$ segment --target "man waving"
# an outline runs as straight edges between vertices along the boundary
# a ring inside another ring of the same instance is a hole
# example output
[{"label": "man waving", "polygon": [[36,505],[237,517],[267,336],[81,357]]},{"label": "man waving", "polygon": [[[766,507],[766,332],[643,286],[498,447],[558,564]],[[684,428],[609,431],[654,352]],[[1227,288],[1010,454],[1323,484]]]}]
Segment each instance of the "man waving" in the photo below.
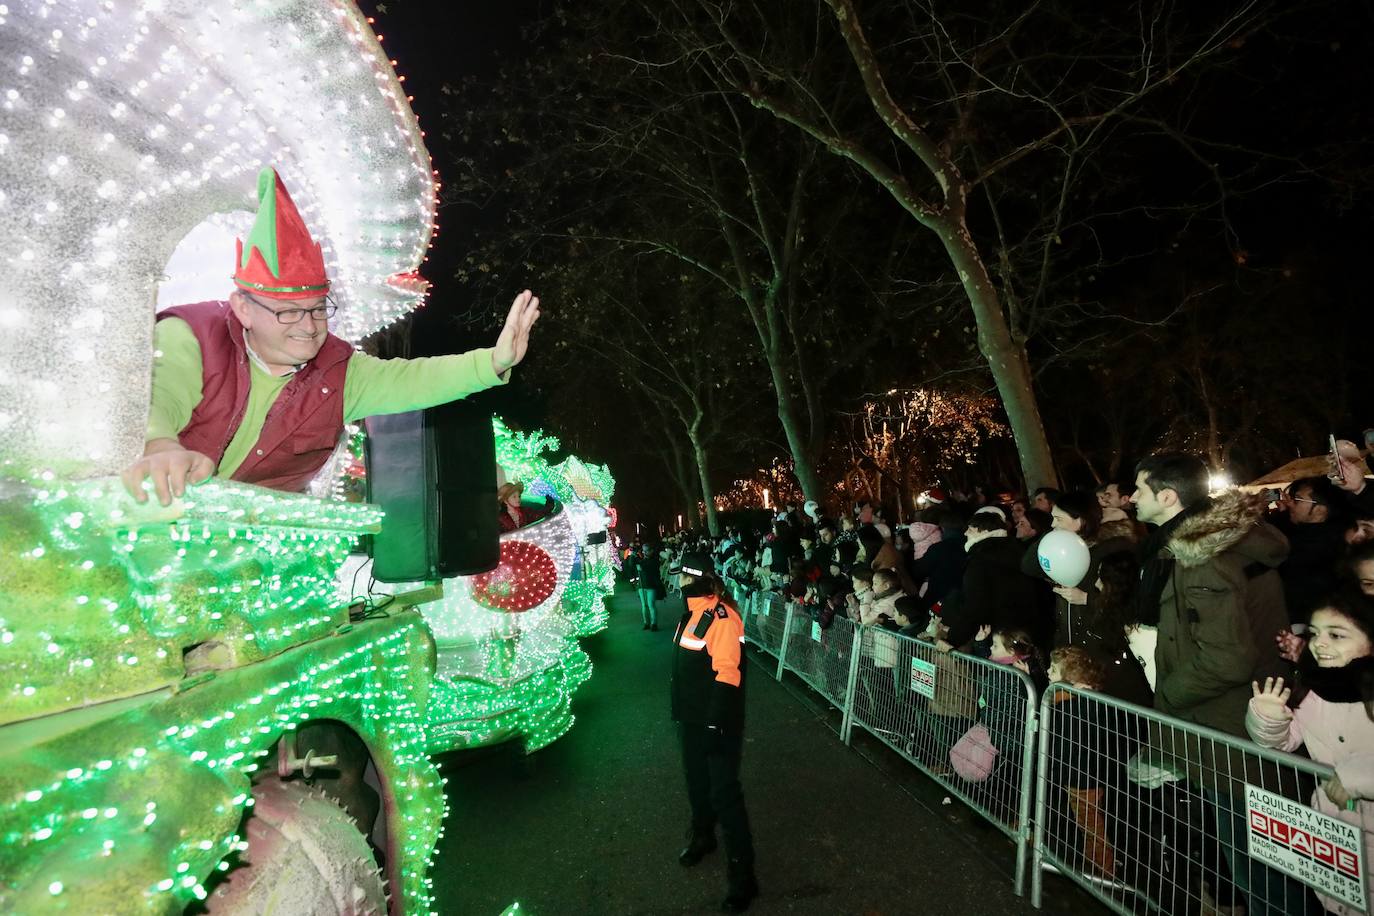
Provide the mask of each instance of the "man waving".
[{"label": "man waving", "polygon": [[151,407],[144,455],[123,471],[124,484],[139,503],[147,500],[142,483],[150,477],[162,505],[183,494],[186,486],[213,475],[281,490],[302,491],[330,457],[347,423],[369,416],[425,409],[504,383],[526,352],[531,327],[539,317],[539,300],[527,290],[516,297],[495,346],[442,357],[383,360],[363,354],[328,330],[337,307],[328,296],[330,286],[320,245],[314,241],[276,171],[267,167],[258,176],[258,213],[246,243],[240,239],[233,278],[236,288],[227,300],[178,305],[157,315]]}]

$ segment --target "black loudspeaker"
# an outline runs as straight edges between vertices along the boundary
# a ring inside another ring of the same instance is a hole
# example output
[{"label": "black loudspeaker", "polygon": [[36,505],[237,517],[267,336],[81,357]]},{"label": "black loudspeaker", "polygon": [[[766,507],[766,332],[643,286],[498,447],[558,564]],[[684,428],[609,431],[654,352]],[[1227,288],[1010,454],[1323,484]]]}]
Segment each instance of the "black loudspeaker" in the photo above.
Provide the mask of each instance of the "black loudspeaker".
[{"label": "black loudspeaker", "polygon": [[373,578],[383,582],[418,582],[486,572],[499,562],[499,536],[494,435],[490,412],[468,401],[457,401],[423,411],[369,418],[366,422],[367,499],[387,512],[380,533],[372,537],[369,552],[373,559]]}]

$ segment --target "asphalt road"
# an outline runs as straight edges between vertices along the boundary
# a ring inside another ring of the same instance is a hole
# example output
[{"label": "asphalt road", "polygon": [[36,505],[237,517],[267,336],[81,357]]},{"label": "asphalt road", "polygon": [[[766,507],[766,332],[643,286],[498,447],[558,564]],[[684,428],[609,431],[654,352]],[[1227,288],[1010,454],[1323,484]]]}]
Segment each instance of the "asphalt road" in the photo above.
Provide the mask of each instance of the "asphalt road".
[{"label": "asphalt road", "polygon": [[[724,894],[724,865],[719,851],[691,870],[675,862],[689,818],[674,733],[668,715],[667,684],[671,634],[682,602],[660,602],[660,632],[642,631],[633,592],[622,590],[613,600],[610,628],[583,642],[596,668],[573,700],[577,723],[565,737],[527,759],[510,746],[451,754],[440,759],[451,809],[430,875],[441,915],[496,916],[515,901],[530,916],[654,916],[715,913]],[[780,684],[764,669],[768,658],[752,651],[742,781],[755,835],[761,893],[750,913],[883,916],[989,913],[1105,913],[1103,908],[1058,879],[1046,877],[1046,908],[1038,912],[1013,892],[1014,853],[1009,841],[956,802],[946,805],[940,787],[861,734],[849,749],[836,738],[839,716],[790,675]]]}]

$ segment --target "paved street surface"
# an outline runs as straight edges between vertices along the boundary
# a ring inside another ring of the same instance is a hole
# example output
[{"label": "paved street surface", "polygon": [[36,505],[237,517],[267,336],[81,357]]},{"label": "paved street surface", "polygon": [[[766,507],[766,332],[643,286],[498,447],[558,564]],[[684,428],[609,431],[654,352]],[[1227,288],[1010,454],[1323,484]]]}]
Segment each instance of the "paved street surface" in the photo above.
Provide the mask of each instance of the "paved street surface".
[{"label": "paved street surface", "polygon": [[[689,817],[674,734],[668,715],[667,684],[671,637],[681,600],[660,602],[660,632],[642,631],[634,593],[623,589],[613,600],[610,628],[583,642],[595,665],[593,677],[574,697],[575,725],[567,736],[527,759],[508,747],[450,754],[440,759],[451,809],[431,872],[438,910],[443,915],[496,916],[514,901],[530,916],[656,916],[715,913],[724,894],[724,864],[719,850],[691,870],[675,862]],[[853,749],[839,743],[837,714],[789,674],[781,684],[772,678],[767,657],[750,650],[747,739],[742,779],[754,830],[762,894],[749,913],[884,916],[1038,912],[1013,893],[1014,850],[1004,836],[972,816],[959,802],[946,805],[940,788],[875,742],[856,732]],[[1044,914],[1107,912],[1056,878],[1047,876]]]}]

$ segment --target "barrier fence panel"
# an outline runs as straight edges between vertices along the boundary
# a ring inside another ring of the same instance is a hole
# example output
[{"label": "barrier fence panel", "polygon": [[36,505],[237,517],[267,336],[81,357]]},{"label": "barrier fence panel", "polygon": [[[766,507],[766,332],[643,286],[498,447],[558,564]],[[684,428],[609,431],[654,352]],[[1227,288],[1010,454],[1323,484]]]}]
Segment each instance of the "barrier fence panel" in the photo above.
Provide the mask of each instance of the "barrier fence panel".
[{"label": "barrier fence panel", "polygon": [[740,583],[730,581],[731,591],[744,622],[746,640],[757,646],[762,646],[762,632],[756,612],[757,593]]},{"label": "barrier fence panel", "polygon": [[780,595],[767,592],[758,592],[755,596],[755,615],[760,637],[759,644],[762,649],[777,658],[781,658],[784,646],[787,621],[787,607]]},{"label": "barrier fence panel", "polygon": [[790,609],[792,616],[785,656],[786,670],[790,670],[842,712],[846,710],[847,688],[850,675],[851,659],[856,647],[857,626],[847,618],[835,617],[828,628],[822,629],[821,624],[814,619],[805,605],[793,603]]},{"label": "barrier fence panel", "polygon": [[1181,721],[1092,692],[1054,685],[1042,700],[1031,902],[1042,903],[1042,866],[1052,866],[1120,914],[1202,914],[1233,913],[1315,916],[1328,912],[1369,912],[1365,831],[1361,814],[1331,800],[1324,786],[1334,773],[1306,758],[1262,748],[1243,739]]},{"label": "barrier fence panel", "polygon": [[941,653],[931,644],[878,627],[860,627],[860,648],[849,683],[848,726],[841,731],[846,740],[853,725],[865,729],[1006,833],[1017,846],[1016,893],[1022,893],[1028,854],[1033,785],[1032,771],[1037,702],[1036,688],[1028,676],[1015,668],[956,653]]}]

